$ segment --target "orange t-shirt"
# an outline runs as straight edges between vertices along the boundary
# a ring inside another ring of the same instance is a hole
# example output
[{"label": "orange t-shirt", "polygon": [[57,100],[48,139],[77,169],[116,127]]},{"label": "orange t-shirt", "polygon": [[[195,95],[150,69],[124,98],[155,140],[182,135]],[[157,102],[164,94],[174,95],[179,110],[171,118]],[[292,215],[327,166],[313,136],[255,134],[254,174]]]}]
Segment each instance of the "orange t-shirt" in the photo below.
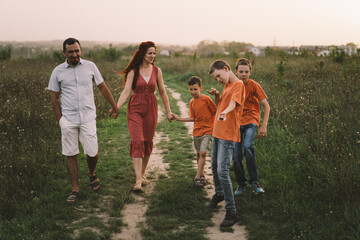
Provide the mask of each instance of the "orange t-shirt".
[{"label": "orange t-shirt", "polygon": [[189,106],[190,106],[190,111],[189,116],[193,118],[194,118],[193,136],[202,136],[206,134],[211,135],[212,133],[214,120],[214,116],[216,111],[216,106],[209,96],[205,95],[201,95],[200,97],[195,99],[195,98],[191,99]]},{"label": "orange t-shirt", "polygon": [[255,125],[259,126],[260,120],[260,108],[259,101],[260,101],[267,98],[266,94],[262,88],[258,83],[251,79],[248,79],[247,83],[245,85],[245,93],[246,97],[244,105],[242,117],[241,121],[241,125],[246,125],[252,123],[257,124]]},{"label": "orange t-shirt", "polygon": [[[239,80],[225,85],[217,107],[217,110],[214,123],[213,132],[213,137],[225,140],[236,142],[240,142],[240,125],[242,114],[245,98],[245,88],[243,82]],[[219,113],[224,111],[230,104],[231,100],[236,101],[236,106],[234,110],[226,115],[226,121],[221,120],[217,120]]]}]

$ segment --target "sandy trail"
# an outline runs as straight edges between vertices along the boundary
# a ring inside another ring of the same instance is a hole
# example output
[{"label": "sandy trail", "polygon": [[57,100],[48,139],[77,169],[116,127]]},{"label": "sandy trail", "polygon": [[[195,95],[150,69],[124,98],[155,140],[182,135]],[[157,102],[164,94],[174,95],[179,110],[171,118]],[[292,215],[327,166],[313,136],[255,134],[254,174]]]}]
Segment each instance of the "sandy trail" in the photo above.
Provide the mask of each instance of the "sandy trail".
[{"label": "sandy trail", "polygon": [[[161,133],[156,132],[154,138],[154,148],[146,172],[151,174],[151,178],[148,178],[149,182],[144,188],[144,194],[133,194],[134,202],[126,205],[125,206],[122,212],[124,222],[127,223],[127,227],[123,228],[121,233],[114,234],[112,239],[117,240],[131,240],[141,240],[142,238],[139,226],[145,222],[145,214],[147,207],[147,198],[151,193],[158,178],[159,174],[167,174],[166,169],[168,168],[168,164],[163,162],[161,151],[156,146],[163,138]],[[238,224],[236,224],[232,227],[234,231],[232,232],[221,232],[219,226],[225,216],[224,202],[220,202],[218,211],[214,212],[211,220],[215,226],[207,228],[207,237],[212,240],[217,240],[234,239],[245,240],[247,233],[245,227]],[[213,182],[211,170],[210,157],[207,157],[205,168],[205,173],[209,183],[205,189],[209,198],[210,198],[214,195]],[[189,111],[185,103],[181,99],[181,95],[170,88],[167,88],[171,94],[173,98],[177,100],[177,104],[180,109],[181,116],[188,116]],[[192,135],[193,123],[185,122],[189,134]],[[159,107],[159,116],[158,123],[164,119],[164,114]],[[193,163],[196,169],[196,159]]]},{"label": "sandy trail", "polygon": [[[223,220],[225,216],[225,205],[224,201],[218,204],[218,211],[214,212],[211,220],[215,226],[207,228],[207,237],[212,240],[224,240],[231,239],[246,240],[247,232],[245,227],[238,224],[236,224],[232,227],[234,231],[232,232],[220,232],[220,224]],[[205,174],[206,178],[209,183],[205,188],[206,193],[210,199],[215,193],[213,186],[213,181],[211,169],[211,158],[207,156],[206,163],[204,169]],[[177,100],[177,104],[180,109],[181,116],[184,117],[188,116],[189,110],[186,105],[181,99],[181,96],[182,95],[167,87],[167,89],[171,94],[173,98]],[[189,122],[185,122],[185,124],[188,129],[188,133],[192,136],[193,123]],[[195,169],[197,166],[196,159],[193,162]]]},{"label": "sandy trail", "polygon": [[[155,146],[165,137],[161,137],[161,133],[156,132],[153,141],[154,148],[149,161],[146,172],[147,176],[151,175],[152,178],[148,177],[148,182],[144,188],[143,186],[144,193],[140,194],[133,194],[135,201],[129,204],[126,204],[122,212],[123,220],[128,226],[123,228],[121,233],[114,234],[112,239],[117,240],[124,239],[138,240],[143,239],[140,232],[139,225],[145,222],[145,218],[144,215],[147,209],[147,202],[146,198],[152,193],[154,186],[160,174],[167,175],[168,163],[164,163],[162,158],[161,151]],[[163,113],[159,108],[158,119],[158,123],[164,119]]]}]

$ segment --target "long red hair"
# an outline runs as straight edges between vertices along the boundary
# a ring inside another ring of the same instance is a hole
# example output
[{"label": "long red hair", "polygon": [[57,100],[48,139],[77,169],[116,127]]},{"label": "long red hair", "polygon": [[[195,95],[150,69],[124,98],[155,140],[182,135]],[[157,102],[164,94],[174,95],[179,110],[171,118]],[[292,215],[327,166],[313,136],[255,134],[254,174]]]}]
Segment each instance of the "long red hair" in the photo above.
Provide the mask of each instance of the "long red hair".
[{"label": "long red hair", "polygon": [[[142,62],[147,51],[150,47],[154,47],[156,51],[156,46],[154,42],[150,41],[146,41],[141,43],[138,48],[134,53],[132,58],[129,64],[124,70],[119,73],[119,75],[124,75],[124,83],[122,87],[125,86],[127,79],[128,73],[132,70],[134,70],[134,77],[132,87],[133,91],[135,89],[138,76],[139,76],[139,68]],[[154,60],[153,65],[155,61],[156,60]]]}]

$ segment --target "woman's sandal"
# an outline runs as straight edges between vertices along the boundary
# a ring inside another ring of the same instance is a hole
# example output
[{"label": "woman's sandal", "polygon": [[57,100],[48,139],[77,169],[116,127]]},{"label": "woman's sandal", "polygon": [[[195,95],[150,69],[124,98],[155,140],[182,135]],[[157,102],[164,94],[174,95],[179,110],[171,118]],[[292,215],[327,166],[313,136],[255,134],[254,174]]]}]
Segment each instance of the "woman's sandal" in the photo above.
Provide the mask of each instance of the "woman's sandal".
[{"label": "woman's sandal", "polygon": [[[101,185],[99,180],[97,176],[96,177],[96,173],[94,176],[89,176],[88,174],[89,180],[90,178],[90,183],[93,191],[96,192],[100,189]],[[97,180],[99,181],[94,181]]]},{"label": "woman's sandal", "polygon": [[144,175],[142,178],[142,184],[147,185],[145,184],[149,183],[149,181]]},{"label": "woman's sandal", "polygon": [[197,187],[203,187],[203,183],[202,185],[201,180],[200,178],[195,178],[194,181],[194,186]]},{"label": "woman's sandal", "polygon": [[206,182],[205,175],[200,175],[200,180],[202,185],[205,186],[206,184]]},{"label": "woman's sandal", "polygon": [[76,202],[79,196],[79,192],[73,192],[75,191],[71,192],[67,199],[65,200],[68,202]]},{"label": "woman's sandal", "polygon": [[132,190],[134,193],[142,193],[143,191],[141,187],[142,182],[140,181],[141,182],[136,182],[136,183]]}]

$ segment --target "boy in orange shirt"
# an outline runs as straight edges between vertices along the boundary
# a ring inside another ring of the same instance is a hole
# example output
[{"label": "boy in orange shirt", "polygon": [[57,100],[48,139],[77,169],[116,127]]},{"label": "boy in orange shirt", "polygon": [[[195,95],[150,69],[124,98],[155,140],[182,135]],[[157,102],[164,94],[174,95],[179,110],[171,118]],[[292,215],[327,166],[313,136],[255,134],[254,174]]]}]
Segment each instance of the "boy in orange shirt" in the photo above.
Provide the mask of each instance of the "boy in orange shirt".
[{"label": "boy in orange shirt", "polygon": [[206,184],[204,172],[204,164],[205,166],[207,152],[209,151],[212,138],[212,133],[214,120],[214,116],[216,111],[216,107],[214,103],[209,96],[200,94],[200,92],[202,89],[202,79],[196,76],[192,76],[188,81],[188,87],[189,91],[193,98],[191,100],[189,106],[190,110],[189,117],[179,117],[175,114],[173,114],[175,120],[185,122],[194,122],[193,133],[194,141],[194,145],[196,150],[197,156],[197,165],[198,163],[197,173],[194,180],[194,185],[198,187],[202,187]]},{"label": "boy in orange shirt", "polygon": [[232,71],[228,63],[222,60],[218,60],[211,65],[209,73],[216,81],[225,85],[220,98],[219,91],[213,88],[208,92],[213,95],[215,95],[215,101],[217,108],[213,130],[212,163],[211,161],[215,190],[215,194],[212,198],[208,207],[215,208],[219,202],[225,200],[226,217],[220,225],[222,227],[230,227],[237,221],[237,217],[231,179],[230,180],[229,170],[233,151],[237,142],[240,142],[240,134],[239,130],[245,97],[245,88],[243,82],[238,79]]},{"label": "boy in orange shirt", "polygon": [[237,61],[236,66],[236,73],[239,79],[244,83],[245,87],[246,98],[243,110],[240,129],[241,139],[241,143],[236,144],[233,157],[234,163],[234,169],[238,186],[234,194],[237,195],[241,195],[246,190],[247,180],[245,176],[244,167],[242,163],[242,157],[245,155],[248,172],[250,177],[248,182],[250,183],[255,194],[261,193],[265,192],[261,186],[260,187],[257,171],[257,167],[255,157],[255,151],[253,145],[256,133],[257,126],[259,126],[260,120],[260,109],[259,102],[261,103],[264,109],[264,116],[262,124],[258,131],[257,138],[264,138],[267,134],[267,125],[270,111],[270,107],[266,99],[267,97],[261,86],[253,80],[249,78],[252,68],[251,63],[248,59],[242,58]]}]

